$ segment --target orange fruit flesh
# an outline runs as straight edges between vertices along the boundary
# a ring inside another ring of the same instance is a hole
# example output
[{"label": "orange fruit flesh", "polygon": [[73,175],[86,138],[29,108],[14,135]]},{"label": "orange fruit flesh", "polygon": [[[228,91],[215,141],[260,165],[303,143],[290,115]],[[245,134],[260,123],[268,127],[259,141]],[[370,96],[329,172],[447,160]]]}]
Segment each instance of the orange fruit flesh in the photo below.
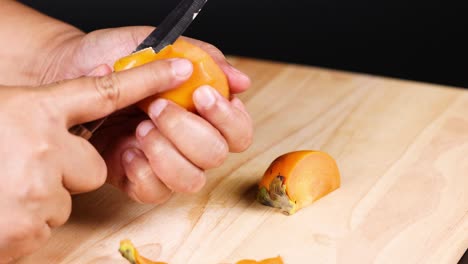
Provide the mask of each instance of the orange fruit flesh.
[{"label": "orange fruit flesh", "polygon": [[277,158],[272,162],[261,180],[259,185],[264,187],[269,191],[270,184],[277,176],[281,176],[286,177],[291,174],[297,164],[297,162],[310,152],[308,151],[295,151],[297,152],[292,152],[282,155]]},{"label": "orange fruit flesh", "polygon": [[340,185],[340,178],[337,166],[334,160],[326,154],[322,152],[313,152],[303,156],[300,160],[298,160],[291,174],[286,179],[286,190],[291,200],[296,202],[298,208],[302,208],[312,203],[338,188]]},{"label": "orange fruit flesh", "polygon": [[172,101],[191,112],[196,112],[195,106],[192,100],[193,92],[202,85],[209,85],[216,89],[223,97],[228,98],[230,97],[228,81],[223,71],[216,63],[209,54],[200,48],[180,38],[172,45],[167,46],[156,54],[153,49],[149,48],[142,50],[120,59],[113,65],[116,72],[125,70],[139,66],[154,61],[175,58],[185,58],[191,61],[193,65],[193,74],[187,81],[175,89],[157,94],[147,98],[137,104],[144,112],[148,113],[148,108],[151,103],[158,98],[164,98]]}]

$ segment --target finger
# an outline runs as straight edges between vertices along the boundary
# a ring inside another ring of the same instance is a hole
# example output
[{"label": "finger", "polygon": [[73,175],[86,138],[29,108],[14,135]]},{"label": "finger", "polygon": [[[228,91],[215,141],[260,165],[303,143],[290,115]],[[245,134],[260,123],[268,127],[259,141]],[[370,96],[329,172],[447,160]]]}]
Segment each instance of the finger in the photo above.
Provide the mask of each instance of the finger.
[{"label": "finger", "polygon": [[190,38],[184,38],[189,42],[199,47],[208,53],[218,65],[225,73],[229,83],[230,89],[232,93],[240,93],[246,90],[250,87],[251,83],[250,79],[247,75],[231,65],[227,60],[223,53],[217,48],[213,45],[202,41]]},{"label": "finger", "polygon": [[97,189],[105,183],[107,172],[106,164],[99,153],[97,151],[89,142],[82,138],[76,136],[70,135],[66,142],[70,146],[64,149],[70,150],[74,150],[70,153],[63,153],[64,160],[63,163],[63,185],[70,193],[74,194],[91,191]]},{"label": "finger", "polygon": [[242,103],[239,99],[235,98],[230,102],[223,97],[216,91],[212,88],[208,86],[203,86],[194,91],[194,100],[198,113],[202,116],[221,132],[228,144],[231,151],[234,152],[241,152],[247,149],[251,145],[253,134],[253,126],[251,118],[245,110]]},{"label": "finger", "polygon": [[99,64],[113,65],[115,61],[133,52],[139,43],[141,43],[149,34],[155,28],[144,26],[129,26],[131,27],[126,27],[103,29],[98,30],[88,33],[80,43],[80,47],[74,57],[79,60],[76,64],[82,66],[80,67],[84,72],[81,74],[87,74],[87,70],[95,68]]},{"label": "finger", "polygon": [[126,174],[128,181],[127,185],[125,186],[125,190],[130,197],[136,201],[141,203],[162,204],[170,198],[172,191],[164,185],[158,177],[153,171],[148,161],[140,150],[133,148],[125,151],[122,156],[122,165]]},{"label": "finger", "polygon": [[161,181],[170,189],[177,192],[190,193],[199,191],[205,183],[205,176],[202,170],[201,170],[189,161],[172,145],[170,141],[157,130],[152,121],[148,120],[142,122],[137,128],[137,136],[143,151],[149,162],[153,170],[158,176]]},{"label": "finger", "polygon": [[[106,182],[125,192],[126,185],[128,182],[127,176],[123,167],[122,160],[122,156],[125,151],[129,149],[134,148],[140,149],[141,148],[137,139],[134,133],[137,126],[141,121],[140,121],[134,125],[129,126],[134,128],[128,131],[128,135],[122,135],[117,139],[112,142],[112,144],[108,144],[99,148],[106,150],[100,152],[102,156],[105,161],[107,168],[107,175]],[[93,147],[100,144],[103,142],[93,142]],[[96,140],[99,138],[95,138]]]},{"label": "finger", "polygon": [[199,116],[187,111],[173,103],[163,99],[158,99],[149,106],[149,115],[163,135],[170,140],[181,153],[197,166],[203,169],[208,169],[220,166],[226,158],[228,153],[228,146],[225,140],[218,130],[205,120]]},{"label": "finger", "polygon": [[56,85],[49,97],[54,97],[54,102],[66,116],[69,126],[98,119],[108,115],[117,110],[133,104],[151,95],[174,88],[179,84],[186,80],[191,75],[193,68],[192,64],[186,59],[173,59],[153,62],[128,70],[121,72],[109,74],[101,77],[87,77],[69,81]]},{"label": "finger", "polygon": [[68,219],[71,213],[71,208],[72,202],[70,193],[61,185],[55,188],[56,191],[46,204],[45,207],[40,210],[47,214],[46,220],[48,225],[52,228],[60,226],[64,224]]}]

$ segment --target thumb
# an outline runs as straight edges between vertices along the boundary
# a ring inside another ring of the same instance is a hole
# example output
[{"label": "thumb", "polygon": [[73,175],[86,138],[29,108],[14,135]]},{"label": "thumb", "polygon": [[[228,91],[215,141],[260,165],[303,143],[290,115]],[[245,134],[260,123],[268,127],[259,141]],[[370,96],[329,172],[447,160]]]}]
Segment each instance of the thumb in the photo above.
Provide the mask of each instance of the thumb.
[{"label": "thumb", "polygon": [[54,93],[55,102],[66,118],[68,126],[70,126],[95,120],[106,116],[118,110],[131,105],[150,96],[176,87],[189,78],[193,70],[191,62],[185,59],[173,59],[153,62],[135,68],[98,77],[85,77],[60,83],[53,87],[51,92]]}]

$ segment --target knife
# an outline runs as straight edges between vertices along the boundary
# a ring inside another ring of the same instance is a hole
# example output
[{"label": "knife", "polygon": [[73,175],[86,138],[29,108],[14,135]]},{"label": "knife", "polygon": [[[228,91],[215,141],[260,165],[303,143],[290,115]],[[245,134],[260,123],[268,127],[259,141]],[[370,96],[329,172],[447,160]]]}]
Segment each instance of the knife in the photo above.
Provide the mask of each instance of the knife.
[{"label": "knife", "polygon": [[[202,9],[208,0],[181,0],[180,2],[169,14],[156,29],[149,34],[137,47],[131,54],[147,49],[153,49],[154,52],[157,53],[167,46],[173,44],[185,31],[195,19]],[[107,117],[101,119],[83,124],[77,125],[69,129],[70,133],[84,138],[89,140],[93,134],[105,121]]]}]

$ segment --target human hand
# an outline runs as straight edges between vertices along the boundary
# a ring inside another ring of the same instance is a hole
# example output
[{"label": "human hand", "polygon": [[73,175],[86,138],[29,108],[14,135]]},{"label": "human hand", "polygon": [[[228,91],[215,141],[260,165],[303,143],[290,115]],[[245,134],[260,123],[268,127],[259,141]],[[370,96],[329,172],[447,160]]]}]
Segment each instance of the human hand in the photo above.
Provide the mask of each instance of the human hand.
[{"label": "human hand", "polygon": [[[161,203],[168,199],[172,192],[195,192],[201,188],[205,180],[204,171],[221,165],[229,152],[239,152],[244,150],[250,145],[252,138],[252,121],[241,101],[233,96],[229,101],[223,98],[214,90],[204,87],[196,92],[194,98],[199,116],[189,113],[168,101],[160,100],[150,114],[151,120],[135,108],[128,108],[108,118],[102,128],[97,131],[91,140],[103,156],[109,169],[108,181],[129,194],[136,201],[147,203]],[[64,49],[74,51],[70,65],[63,65],[62,76],[77,76],[88,74],[99,64],[113,65],[116,60],[131,53],[134,49],[154,28],[148,27],[127,27],[123,28],[99,30],[84,36],[73,49]],[[232,94],[243,92],[250,86],[249,78],[228,64],[223,54],[212,45],[196,40],[187,38],[187,40],[200,47],[210,54],[227,76]],[[167,107],[163,110],[153,110],[163,105]],[[146,137],[138,133],[147,132]],[[155,114],[160,111],[160,115]]]},{"label": "human hand", "polygon": [[159,61],[130,70],[100,77],[88,77],[51,84],[31,89],[31,87],[0,87],[0,121],[3,128],[0,132],[0,158],[2,162],[2,172],[0,176],[0,231],[0,263],[7,262],[36,250],[48,239],[52,228],[62,225],[68,219],[71,209],[71,194],[90,191],[99,187],[105,182],[107,173],[106,164],[96,149],[87,141],[69,133],[68,129],[74,125],[101,118],[130,105],[146,97],[175,87],[188,78],[192,70],[191,65],[187,60]]}]

